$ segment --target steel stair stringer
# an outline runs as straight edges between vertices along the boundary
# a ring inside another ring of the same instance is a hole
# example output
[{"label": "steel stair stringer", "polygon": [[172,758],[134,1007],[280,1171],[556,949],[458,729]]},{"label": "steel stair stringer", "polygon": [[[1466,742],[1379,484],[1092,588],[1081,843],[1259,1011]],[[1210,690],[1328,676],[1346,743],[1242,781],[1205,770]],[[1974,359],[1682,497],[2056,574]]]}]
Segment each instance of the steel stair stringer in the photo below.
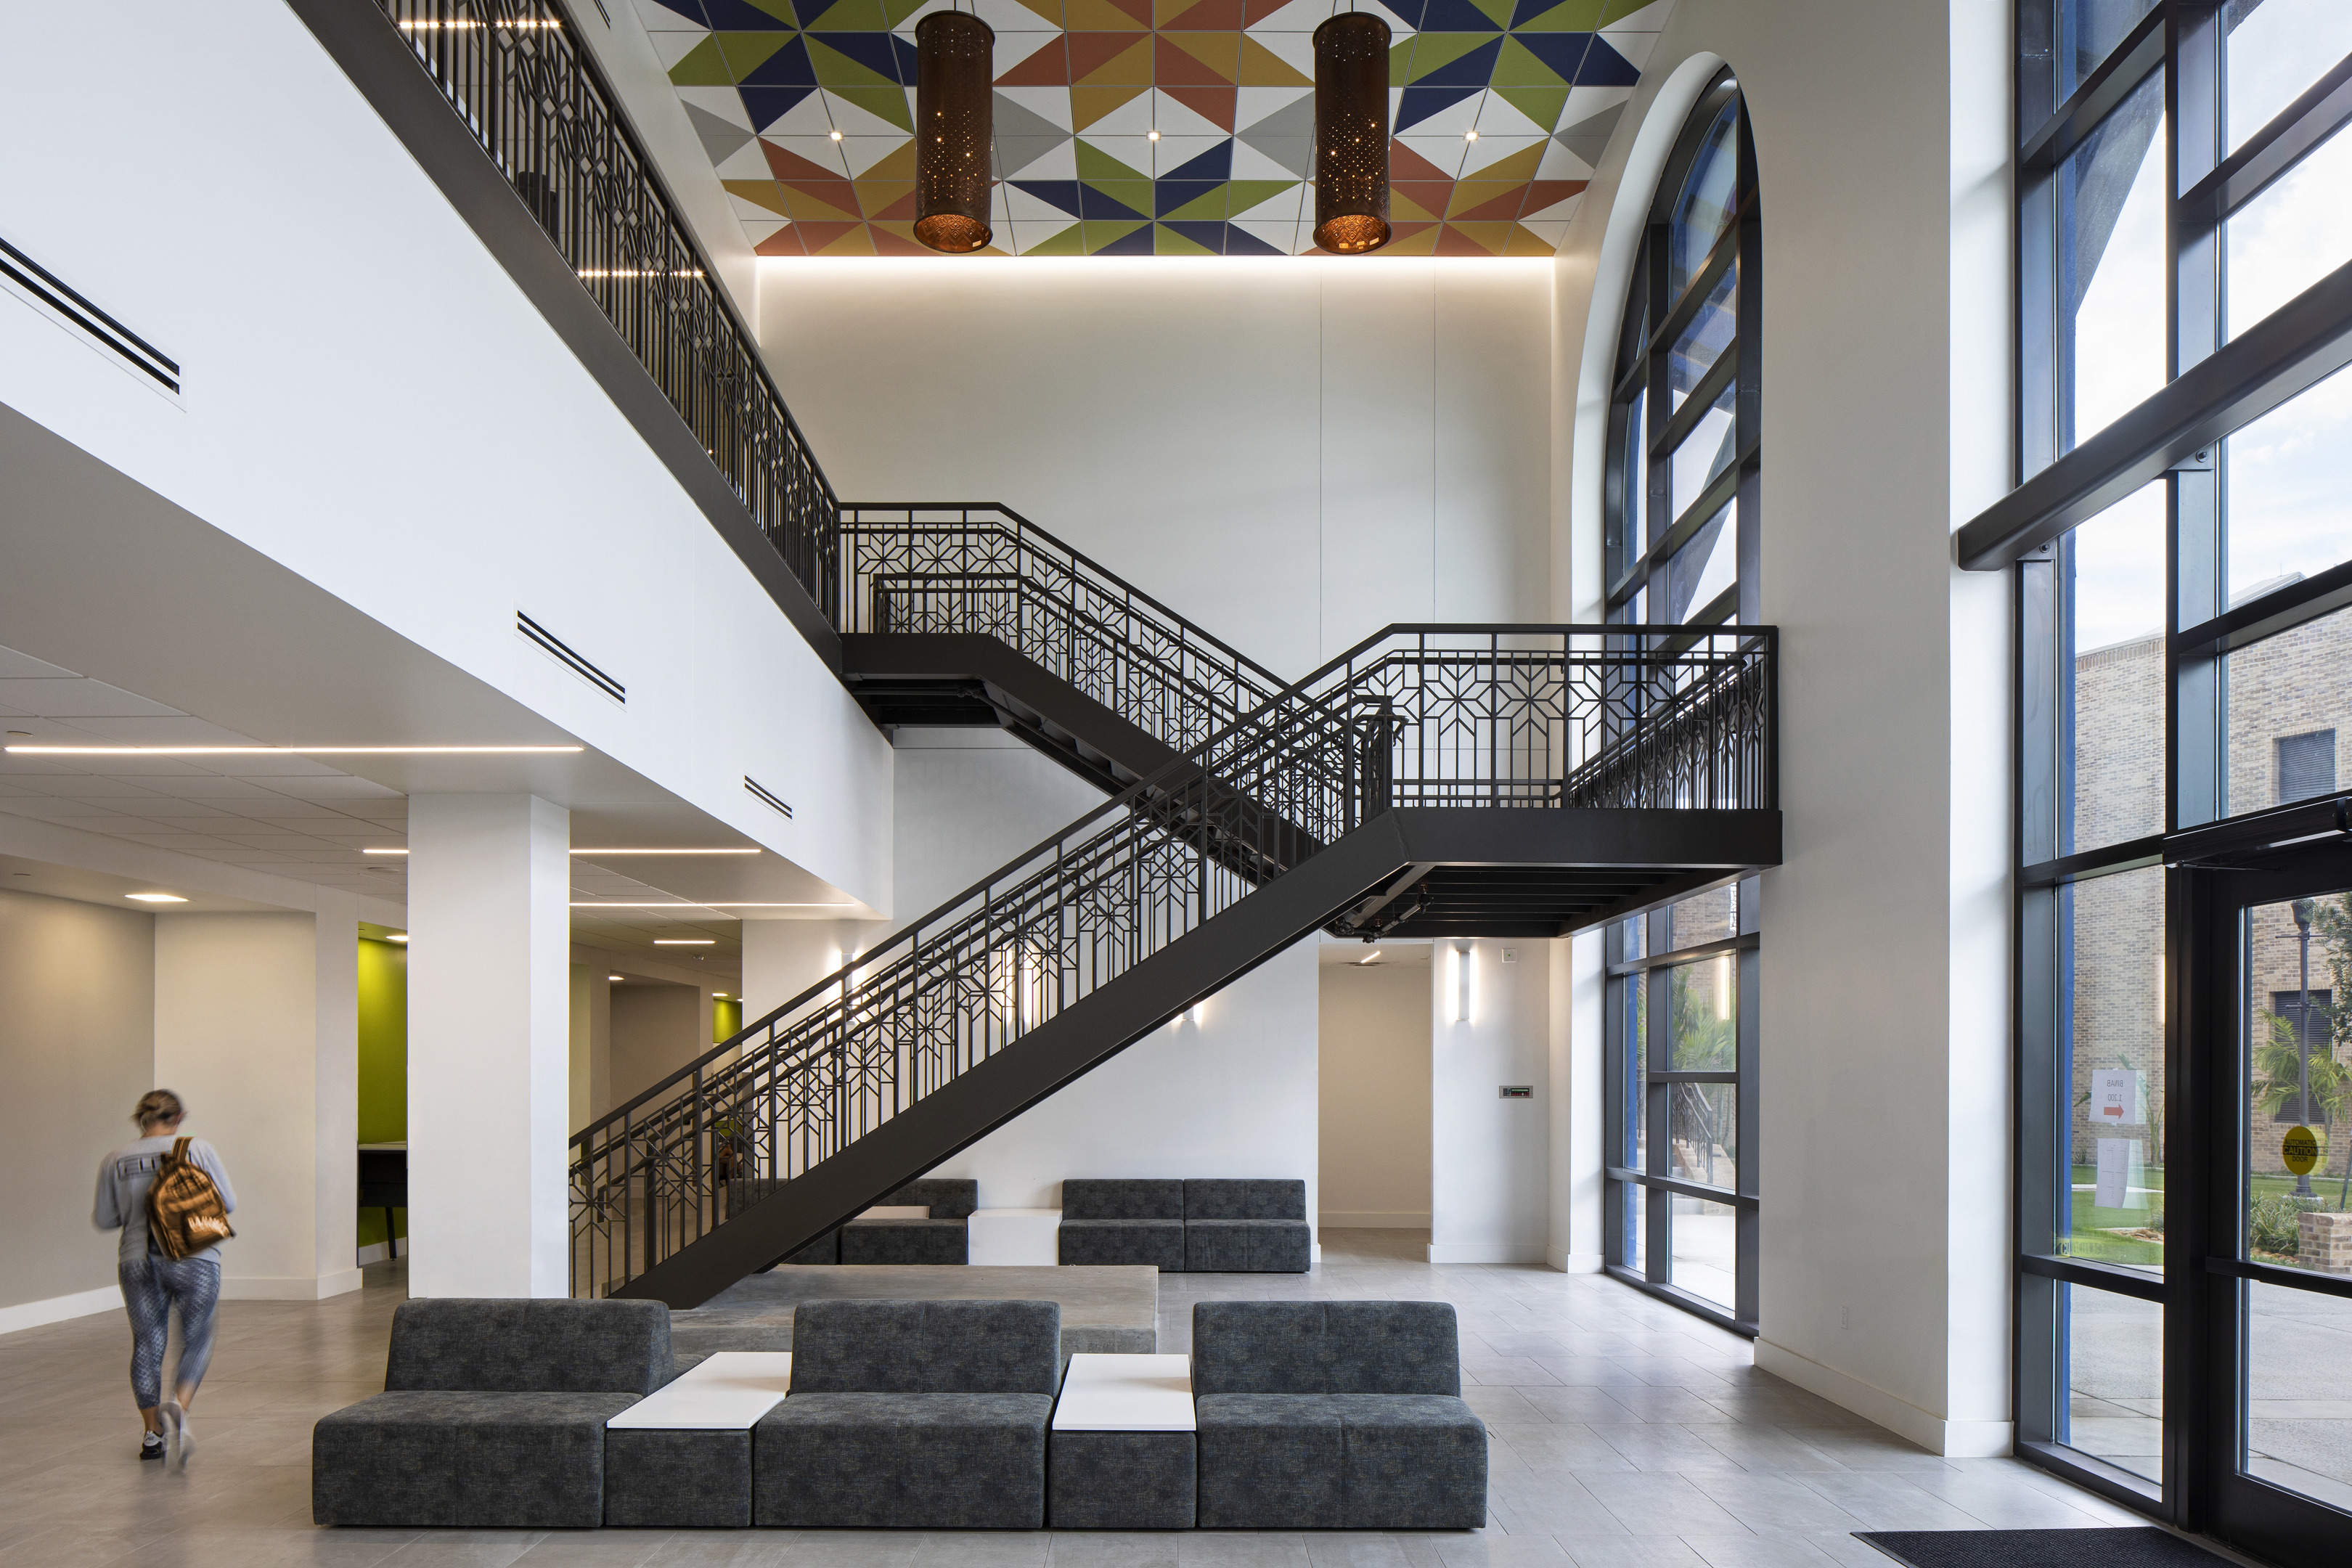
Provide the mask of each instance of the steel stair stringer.
[{"label": "steel stair stringer", "polygon": [[1282,878],[1237,902],[919,1100],[613,1292],[616,1296],[663,1300],[675,1309],[693,1308],[750,1274],[765,1269],[1045,1099],[1178,1015],[1296,943],[1412,861],[1401,824],[1382,816],[1357,829]]}]

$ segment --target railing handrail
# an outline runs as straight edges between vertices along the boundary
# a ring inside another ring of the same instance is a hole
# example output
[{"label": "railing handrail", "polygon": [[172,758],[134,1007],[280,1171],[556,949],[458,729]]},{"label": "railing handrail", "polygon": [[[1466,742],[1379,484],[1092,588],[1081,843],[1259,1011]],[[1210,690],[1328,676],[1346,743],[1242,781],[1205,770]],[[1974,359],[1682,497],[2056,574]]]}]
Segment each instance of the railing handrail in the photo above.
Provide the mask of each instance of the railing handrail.
[{"label": "railing handrail", "polygon": [[[1082,830],[1119,812],[1169,783],[1202,771],[1200,760],[1239,730],[1265,724],[1274,711],[1335,671],[1345,669],[1380,645],[1397,637],[1435,636],[1546,637],[1640,640],[1668,637],[1743,635],[1735,656],[1759,643],[1768,660],[1777,653],[1777,626],[1710,626],[1529,623],[1396,623],[1373,634],[1288,686],[1262,706],[1014,857],[959,893],[866,946],[867,954],[900,944],[989,893],[1007,871],[1025,867],[1074,837],[1092,837]],[[723,1058],[828,992],[840,993],[868,963],[854,958],[630,1100],[576,1131],[569,1142],[575,1147],[681,1084],[692,1080]],[[1564,646],[1559,650],[1497,648],[1496,653],[1669,665],[1691,663],[1688,649],[1667,653],[1643,647],[1579,650]]]},{"label": "railing handrail", "polygon": [[[1278,675],[1071,545],[1012,508],[997,502],[839,502],[841,514],[862,510],[995,512],[1013,520],[1020,531],[1036,537],[1095,576],[1117,586],[1121,595],[1146,605],[1183,629],[1188,637],[1215,649],[1260,678],[1279,693],[1284,685]],[[969,519],[961,524],[914,521],[911,515],[907,522],[894,526],[915,528],[974,526]]]}]

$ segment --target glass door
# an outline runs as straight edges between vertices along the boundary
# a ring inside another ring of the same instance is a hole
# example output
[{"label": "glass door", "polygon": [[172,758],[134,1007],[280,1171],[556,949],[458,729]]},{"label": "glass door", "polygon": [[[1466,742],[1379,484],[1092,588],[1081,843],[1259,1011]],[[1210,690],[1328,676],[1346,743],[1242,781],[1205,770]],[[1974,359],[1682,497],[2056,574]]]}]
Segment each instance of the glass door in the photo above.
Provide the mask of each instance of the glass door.
[{"label": "glass door", "polygon": [[2201,1362],[2203,1442],[2191,1488],[2202,1493],[2211,1532],[2251,1552],[2286,1564],[2340,1562],[2352,1535],[2352,855],[2336,847],[2299,855],[2289,868],[2217,874],[2210,912],[2213,992],[2201,1035],[2200,1150],[2205,1188],[2200,1321],[2180,1352]]}]

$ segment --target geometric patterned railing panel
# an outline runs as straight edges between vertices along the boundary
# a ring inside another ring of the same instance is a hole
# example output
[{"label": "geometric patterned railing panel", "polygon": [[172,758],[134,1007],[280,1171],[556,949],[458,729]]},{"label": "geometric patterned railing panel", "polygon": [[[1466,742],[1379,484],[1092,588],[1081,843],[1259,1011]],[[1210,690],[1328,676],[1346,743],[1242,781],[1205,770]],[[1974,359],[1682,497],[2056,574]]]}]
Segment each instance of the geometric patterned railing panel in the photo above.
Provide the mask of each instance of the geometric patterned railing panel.
[{"label": "geometric patterned railing panel", "polygon": [[1669,653],[1622,647],[1645,627],[1391,627],[909,926],[573,1139],[574,1293],[603,1295],[839,1151],[1390,807],[1650,806],[1725,810],[1773,806],[1773,635],[1768,628],[1656,632],[1691,644]]},{"label": "geometric patterned railing panel", "polygon": [[1282,679],[1007,509],[995,506],[908,506],[851,502],[841,506],[839,595],[832,608],[837,630],[846,633],[986,633],[1181,753],[1272,700],[1286,686]]}]

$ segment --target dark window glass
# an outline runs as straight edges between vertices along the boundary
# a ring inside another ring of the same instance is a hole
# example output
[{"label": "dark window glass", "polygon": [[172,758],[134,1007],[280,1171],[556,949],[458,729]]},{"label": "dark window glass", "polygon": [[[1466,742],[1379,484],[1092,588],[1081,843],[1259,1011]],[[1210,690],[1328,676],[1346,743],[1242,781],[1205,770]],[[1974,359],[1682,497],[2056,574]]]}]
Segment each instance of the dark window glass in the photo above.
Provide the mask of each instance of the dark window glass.
[{"label": "dark window glass", "polygon": [[1738,172],[1738,100],[1727,102],[1708,128],[1676,202],[1670,223],[1668,269],[1670,300],[1678,300],[1691,279],[1702,269],[1716,243],[1729,227],[1736,209]]},{"label": "dark window glass", "polygon": [[2073,448],[2166,384],[2166,335],[2158,327],[2166,307],[2164,76],[2152,73],[2058,168],[2059,412],[2061,452]]},{"label": "dark window glass", "polygon": [[2068,96],[2086,79],[2130,31],[2133,26],[2154,6],[2155,0],[2063,0],[2060,13],[2061,98]]}]

